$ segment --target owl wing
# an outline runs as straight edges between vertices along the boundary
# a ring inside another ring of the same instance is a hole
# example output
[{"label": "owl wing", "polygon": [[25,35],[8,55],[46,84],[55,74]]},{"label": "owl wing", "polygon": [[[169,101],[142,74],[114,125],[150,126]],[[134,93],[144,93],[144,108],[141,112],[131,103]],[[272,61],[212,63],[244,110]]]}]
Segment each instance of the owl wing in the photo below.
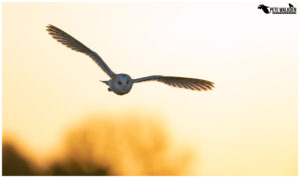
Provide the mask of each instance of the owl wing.
[{"label": "owl wing", "polygon": [[170,76],[152,75],[154,76],[151,76],[135,79],[132,81],[135,83],[146,81],[150,81],[152,80],[164,83],[170,86],[181,88],[183,88],[200,91],[207,90],[212,90],[210,89],[214,88],[214,83],[206,80],[191,78],[178,77]]},{"label": "owl wing", "polygon": [[112,78],[115,74],[108,66],[99,55],[95,52],[91,50],[83,44],[62,30],[52,25],[48,25],[46,28],[46,29],[51,36],[56,40],[66,46],[72,49],[73,50],[83,53],[87,55],[91,58],[92,58],[95,63],[107,74]]}]

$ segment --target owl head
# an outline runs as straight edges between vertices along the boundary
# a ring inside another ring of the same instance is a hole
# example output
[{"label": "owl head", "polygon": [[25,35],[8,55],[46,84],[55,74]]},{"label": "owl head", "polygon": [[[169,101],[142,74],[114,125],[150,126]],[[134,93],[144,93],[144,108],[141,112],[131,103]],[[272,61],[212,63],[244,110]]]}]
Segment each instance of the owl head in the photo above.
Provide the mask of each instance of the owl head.
[{"label": "owl head", "polygon": [[115,75],[112,79],[111,87],[112,91],[119,95],[122,95],[127,93],[131,90],[133,82],[132,81],[131,77],[129,75],[125,74],[119,74]]}]

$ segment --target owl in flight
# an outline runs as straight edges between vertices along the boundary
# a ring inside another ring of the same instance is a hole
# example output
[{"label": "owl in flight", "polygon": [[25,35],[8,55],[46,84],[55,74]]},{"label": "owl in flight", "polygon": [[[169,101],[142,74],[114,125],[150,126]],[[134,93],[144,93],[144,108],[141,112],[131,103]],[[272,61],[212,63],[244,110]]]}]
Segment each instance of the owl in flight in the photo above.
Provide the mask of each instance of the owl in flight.
[{"label": "owl in flight", "polygon": [[46,29],[51,36],[59,42],[73,50],[83,53],[90,57],[110,78],[108,81],[101,81],[110,87],[107,90],[112,91],[118,95],[123,95],[128,93],[131,89],[133,84],[145,81],[156,81],[161,82],[170,86],[200,91],[206,90],[210,90],[214,87],[214,83],[209,81],[200,79],[169,76],[155,75],[134,79],[133,79],[127,74],[122,73],[118,74],[114,73],[97,53],[93,51],[67,33],[60,29],[52,25],[47,25]]}]

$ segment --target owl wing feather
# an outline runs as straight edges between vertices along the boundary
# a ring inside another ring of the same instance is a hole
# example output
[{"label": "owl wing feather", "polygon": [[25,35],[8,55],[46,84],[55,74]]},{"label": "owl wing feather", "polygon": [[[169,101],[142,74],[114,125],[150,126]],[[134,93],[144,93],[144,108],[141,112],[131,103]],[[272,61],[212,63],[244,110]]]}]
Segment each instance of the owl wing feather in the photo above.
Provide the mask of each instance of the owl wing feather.
[{"label": "owl wing feather", "polygon": [[108,75],[112,78],[115,74],[108,66],[99,55],[95,52],[91,50],[83,44],[77,40],[73,37],[62,30],[52,25],[48,25],[46,28],[46,29],[48,32],[53,38],[59,42],[75,51],[83,53],[87,55],[91,58],[92,58],[95,63]]},{"label": "owl wing feather", "polygon": [[144,77],[135,79],[132,81],[135,83],[146,81],[156,81],[161,82],[173,87],[184,88],[192,90],[202,91],[211,90],[213,87],[214,89],[214,83],[206,80],[191,78],[178,77],[170,76],[153,75],[153,76]]}]

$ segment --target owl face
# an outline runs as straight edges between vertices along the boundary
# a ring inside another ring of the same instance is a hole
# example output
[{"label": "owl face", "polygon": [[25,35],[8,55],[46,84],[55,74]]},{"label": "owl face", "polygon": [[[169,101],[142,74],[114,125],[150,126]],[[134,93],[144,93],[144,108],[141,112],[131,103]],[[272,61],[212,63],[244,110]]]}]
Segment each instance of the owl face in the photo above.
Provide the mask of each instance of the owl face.
[{"label": "owl face", "polygon": [[112,91],[119,95],[122,95],[127,93],[131,90],[133,82],[132,81],[131,77],[129,75],[125,74],[118,74],[114,77],[113,77],[112,81],[111,86]]}]

